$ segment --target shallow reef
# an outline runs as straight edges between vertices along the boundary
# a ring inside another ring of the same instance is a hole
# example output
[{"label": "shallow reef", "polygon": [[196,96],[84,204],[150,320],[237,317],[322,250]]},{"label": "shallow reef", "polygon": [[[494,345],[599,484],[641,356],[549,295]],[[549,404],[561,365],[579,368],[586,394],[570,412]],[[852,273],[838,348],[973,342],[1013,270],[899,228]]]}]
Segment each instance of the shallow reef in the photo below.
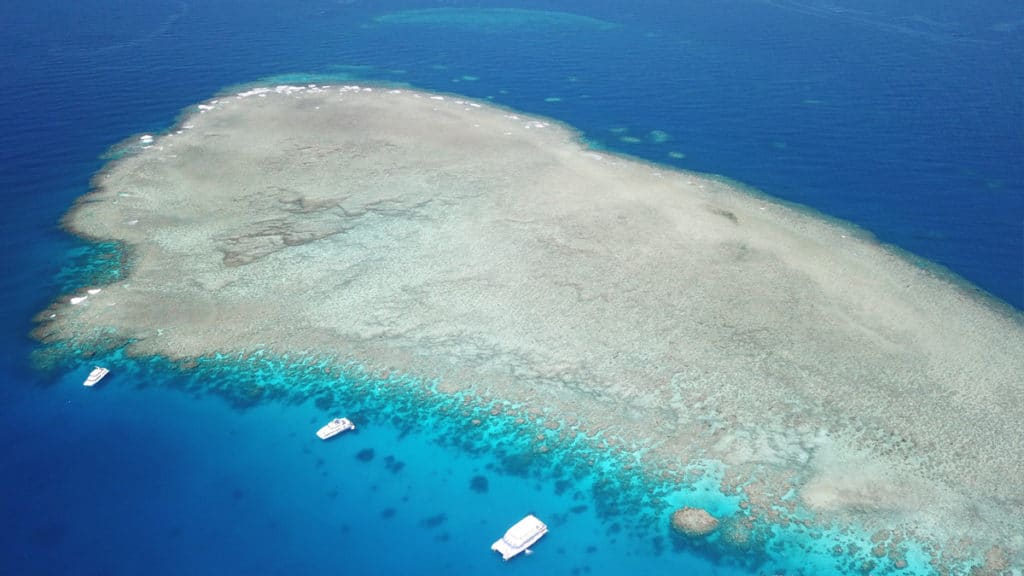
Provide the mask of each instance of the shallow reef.
[{"label": "shallow reef", "polygon": [[[617,529],[648,535],[655,550],[681,546],[761,565],[796,549],[817,555],[828,569],[881,574],[889,571],[1020,565],[1024,539],[1006,526],[1023,526],[1024,422],[1024,322],[938,269],[921,267],[855,229],[770,200],[721,179],[678,171],[588,149],[565,126],[450,95],[374,87],[281,85],[227,94],[198,105],[173,129],[112,160],[64,222],[71,231],[101,244],[94,286],[68,284],[69,294],[38,315],[39,365],[56,365],[88,355],[124,354],[192,374],[185,385],[225,396],[240,409],[262,402],[313,402],[325,411],[342,400],[410,429],[421,426],[410,412],[459,426],[462,433],[437,438],[470,453],[498,451],[494,472],[546,479],[570,494],[584,489]],[[721,524],[705,538],[684,538],[670,530],[670,510],[686,505],[689,489],[713,485]],[[384,454],[378,460],[398,475],[404,463]],[[386,408],[351,393],[355,389],[387,400]]]}]

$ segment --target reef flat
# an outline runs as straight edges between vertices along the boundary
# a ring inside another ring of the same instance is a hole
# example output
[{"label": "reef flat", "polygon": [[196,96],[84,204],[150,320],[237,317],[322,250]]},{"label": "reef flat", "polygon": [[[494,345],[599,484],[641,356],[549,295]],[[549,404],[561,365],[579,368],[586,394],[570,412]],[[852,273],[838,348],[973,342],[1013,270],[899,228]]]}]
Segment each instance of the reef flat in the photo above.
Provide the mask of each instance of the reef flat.
[{"label": "reef flat", "polygon": [[751,521],[845,523],[876,531],[884,558],[893,531],[940,545],[930,551],[937,562],[989,551],[991,570],[1022,562],[1024,511],[1024,329],[1021,318],[939,273],[917,266],[858,231],[742,191],[720,179],[677,171],[587,149],[567,127],[453,96],[377,88],[277,86],[223,96],[197,106],[167,135],[141,137],[137,152],[112,161],[65,219],[69,230],[91,239],[121,242],[132,252],[130,274],[111,285],[62,299],[40,315],[37,338],[87,348],[127,344],[130,353],[182,360],[259,350],[327,355],[377,369],[438,379],[441,393],[464,391],[510,401],[642,450],[666,469],[699,458],[725,463],[724,489],[743,495]]}]

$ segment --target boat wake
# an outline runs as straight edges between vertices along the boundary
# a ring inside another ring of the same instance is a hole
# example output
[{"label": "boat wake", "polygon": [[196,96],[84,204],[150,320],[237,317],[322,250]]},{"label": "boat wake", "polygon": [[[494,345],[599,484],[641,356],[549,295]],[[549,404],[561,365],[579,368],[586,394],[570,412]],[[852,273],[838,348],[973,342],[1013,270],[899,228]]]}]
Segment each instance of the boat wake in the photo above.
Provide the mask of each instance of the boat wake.
[{"label": "boat wake", "polygon": [[875,12],[843,6],[831,1],[811,2],[796,0],[761,0],[764,4],[793,13],[833,20],[886,32],[924,39],[930,41],[940,43],[993,44],[992,41],[973,36],[970,31],[955,23],[939,21],[921,14],[898,15]]}]

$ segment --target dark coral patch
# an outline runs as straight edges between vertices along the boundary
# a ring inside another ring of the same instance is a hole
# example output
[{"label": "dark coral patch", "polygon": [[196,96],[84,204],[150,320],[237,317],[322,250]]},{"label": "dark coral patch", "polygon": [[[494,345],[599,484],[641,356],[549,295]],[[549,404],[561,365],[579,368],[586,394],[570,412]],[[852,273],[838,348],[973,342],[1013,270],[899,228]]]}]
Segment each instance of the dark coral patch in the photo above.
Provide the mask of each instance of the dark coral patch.
[{"label": "dark coral patch", "polygon": [[477,475],[472,478],[470,482],[470,489],[475,492],[480,493],[486,493],[489,488],[489,482],[487,478],[481,475]]},{"label": "dark coral patch", "polygon": [[447,521],[447,514],[441,513],[424,519],[419,523],[423,526],[429,528],[435,528],[443,524]]},{"label": "dark coral patch", "polygon": [[558,480],[555,484],[555,491],[556,495],[562,495],[573,485],[571,481],[565,480]]},{"label": "dark coral patch", "polygon": [[405,464],[404,462],[397,460],[394,456],[388,455],[390,456],[385,457],[385,465],[388,470],[393,473],[397,474],[404,468]]}]

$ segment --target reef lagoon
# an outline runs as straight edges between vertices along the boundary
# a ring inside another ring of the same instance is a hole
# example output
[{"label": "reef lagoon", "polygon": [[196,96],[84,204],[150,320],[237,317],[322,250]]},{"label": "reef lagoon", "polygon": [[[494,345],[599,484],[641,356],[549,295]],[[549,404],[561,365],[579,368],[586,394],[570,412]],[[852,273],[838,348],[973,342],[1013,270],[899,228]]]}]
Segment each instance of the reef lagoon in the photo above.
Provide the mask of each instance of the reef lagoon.
[{"label": "reef lagoon", "polygon": [[[1024,31],[1016,5],[760,1],[718,3],[452,5],[428,2],[113,3],[91,1],[0,7],[7,31],[0,39],[0,208],[3,212],[0,432],[5,437],[0,572],[23,574],[319,574],[334,568],[364,573],[487,574],[1022,574],[1021,309],[1024,304],[1024,191],[1022,112]],[[504,564],[489,545],[527,512],[552,527],[529,555]],[[705,537],[672,529],[677,510],[703,510],[718,522]],[[313,434],[328,419],[345,414],[359,429],[325,443]],[[81,383],[97,363],[113,370],[95,389]]]}]

